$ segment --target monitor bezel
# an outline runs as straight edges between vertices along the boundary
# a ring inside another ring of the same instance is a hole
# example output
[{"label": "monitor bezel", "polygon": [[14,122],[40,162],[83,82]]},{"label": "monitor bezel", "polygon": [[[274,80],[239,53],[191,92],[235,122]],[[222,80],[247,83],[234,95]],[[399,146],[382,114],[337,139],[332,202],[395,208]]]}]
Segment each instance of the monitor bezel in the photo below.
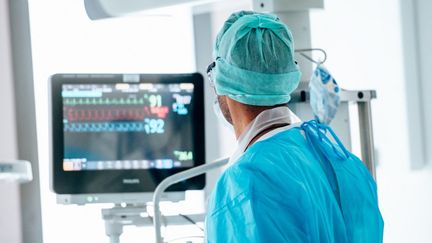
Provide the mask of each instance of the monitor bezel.
[{"label": "monitor bezel", "polygon": [[[121,193],[146,193],[153,192],[157,185],[165,178],[169,176],[188,169],[189,168],[157,169],[85,171],[64,171],[62,167],[64,155],[63,110],[62,88],[64,84],[104,84],[127,83],[159,83],[163,84],[176,83],[194,83],[194,92],[192,101],[194,106],[194,111],[192,117],[195,134],[193,134],[193,142],[195,150],[194,158],[195,166],[203,165],[205,158],[204,93],[203,76],[197,72],[191,74],[135,74],[139,79],[129,78],[135,76],[130,74],[56,74],[52,76],[50,80],[51,102],[51,123],[52,127],[51,136],[52,141],[51,154],[51,186],[53,191],[58,194],[70,194]],[[173,191],[177,192],[189,190],[202,190],[205,186],[205,174],[179,183],[170,187],[167,191]],[[132,179],[138,179],[139,183],[133,184],[123,184],[124,179]]]}]

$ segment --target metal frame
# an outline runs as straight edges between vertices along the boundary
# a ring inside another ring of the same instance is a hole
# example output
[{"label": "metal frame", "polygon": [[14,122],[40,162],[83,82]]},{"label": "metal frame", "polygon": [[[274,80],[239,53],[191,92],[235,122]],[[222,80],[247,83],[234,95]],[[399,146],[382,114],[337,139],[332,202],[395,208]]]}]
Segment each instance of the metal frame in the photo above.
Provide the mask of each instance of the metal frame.
[{"label": "metal frame", "polygon": [[371,104],[370,100],[365,102],[357,102],[359,119],[360,134],[361,156],[363,161],[367,167],[374,179],[376,179],[376,170],[375,151],[373,133],[372,119],[371,112]]},{"label": "metal frame", "polygon": [[[129,204],[125,206],[121,206],[120,204],[116,204],[113,208],[109,209],[102,209],[102,217],[105,222],[105,230],[106,234],[110,239],[110,243],[120,243],[120,237],[123,232],[123,227],[132,225],[140,227],[141,226],[152,226],[154,222],[152,217],[148,213],[146,204]],[[167,225],[183,225],[190,222],[180,215],[164,215],[162,221]],[[205,218],[205,214],[188,214],[187,217],[195,222],[203,222]]]},{"label": "metal frame", "polygon": [[164,243],[161,235],[161,228],[160,205],[159,205],[161,197],[164,191],[170,186],[177,183],[182,181],[205,173],[212,170],[222,167],[228,163],[229,158],[224,158],[214,162],[202,165],[194,168],[171,176],[162,181],[155,190],[153,198],[153,203],[154,211],[153,209],[154,221],[154,226],[156,242],[159,243]]},{"label": "metal frame", "polygon": [[31,164],[29,161],[19,160],[17,161],[0,161],[0,181],[5,180],[11,182],[24,183],[31,182],[33,178],[33,176]]}]

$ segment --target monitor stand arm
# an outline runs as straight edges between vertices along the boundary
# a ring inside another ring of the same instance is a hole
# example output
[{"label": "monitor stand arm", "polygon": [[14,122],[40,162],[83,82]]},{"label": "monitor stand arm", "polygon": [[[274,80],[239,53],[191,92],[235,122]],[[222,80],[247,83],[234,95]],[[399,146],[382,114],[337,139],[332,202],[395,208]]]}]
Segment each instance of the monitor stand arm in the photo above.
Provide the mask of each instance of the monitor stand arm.
[{"label": "monitor stand arm", "polygon": [[102,217],[105,222],[105,230],[106,234],[110,239],[110,243],[120,243],[120,237],[123,232],[123,227],[129,225],[141,226],[152,225],[153,221],[151,217],[148,216],[146,204],[127,204],[123,206],[119,204],[115,204],[113,208],[106,209],[102,209]]},{"label": "monitor stand arm", "polygon": [[153,196],[153,205],[154,225],[153,223],[155,233],[156,243],[163,243],[163,240],[161,232],[161,222],[160,201],[163,194],[166,189],[170,186],[177,183],[197,176],[218,168],[222,167],[228,163],[229,158],[223,158],[210,163],[205,164],[182,172],[173,175],[168,177],[159,184],[156,189]]}]

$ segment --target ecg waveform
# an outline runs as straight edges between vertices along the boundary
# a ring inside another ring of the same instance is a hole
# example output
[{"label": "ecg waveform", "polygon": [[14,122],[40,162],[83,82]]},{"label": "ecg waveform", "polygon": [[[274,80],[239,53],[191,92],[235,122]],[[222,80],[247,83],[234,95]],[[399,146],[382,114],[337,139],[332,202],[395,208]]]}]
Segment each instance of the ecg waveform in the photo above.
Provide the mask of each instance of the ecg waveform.
[{"label": "ecg waveform", "polygon": [[87,109],[65,108],[66,119],[70,122],[100,121],[141,121],[151,116],[156,116],[157,118],[164,119],[166,118],[169,112],[169,108],[165,106],[157,107],[151,107],[146,106],[142,107],[121,107],[112,108],[108,107],[103,107],[95,109]]},{"label": "ecg waveform", "polygon": [[144,132],[148,134],[159,134],[164,133],[164,121],[160,119],[147,119],[143,122],[98,122],[68,123],[64,124],[64,131],[69,132],[75,132],[79,133],[90,132]]},{"label": "ecg waveform", "polygon": [[63,99],[63,116],[64,132],[71,132],[81,133],[90,132],[143,132],[149,134],[163,134],[165,131],[164,127],[170,114],[185,116],[189,115],[189,107],[192,97],[190,93],[186,94],[175,93],[183,89],[176,89],[176,92],[171,91],[169,86],[165,87],[160,87],[160,90],[144,91],[138,91],[134,88],[126,89],[124,85],[116,85],[114,89],[105,89],[99,90],[98,87],[94,87],[90,90],[86,87],[65,87],[62,93]]},{"label": "ecg waveform", "polygon": [[148,105],[155,106],[155,105],[158,101],[158,99],[160,99],[158,95],[145,95],[141,98],[133,97],[123,98],[125,97],[117,98],[106,98],[102,97],[98,98],[65,98],[64,101],[64,105],[74,106],[79,105]]}]

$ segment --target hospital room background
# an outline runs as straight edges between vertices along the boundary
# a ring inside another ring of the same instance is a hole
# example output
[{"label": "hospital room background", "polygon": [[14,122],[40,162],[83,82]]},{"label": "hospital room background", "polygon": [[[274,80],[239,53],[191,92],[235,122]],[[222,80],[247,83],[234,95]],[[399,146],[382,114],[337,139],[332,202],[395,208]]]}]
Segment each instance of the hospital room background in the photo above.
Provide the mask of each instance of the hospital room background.
[{"label": "hospital room background", "polygon": [[[91,20],[86,12],[84,1],[54,0],[0,0],[0,161],[30,160],[33,172],[33,181],[28,183],[0,182],[0,243],[44,243],[108,242],[100,209],[110,207],[106,204],[90,204],[83,206],[57,204],[55,193],[50,190],[50,153],[49,96],[48,79],[55,73],[185,73],[201,72],[205,77],[205,69],[211,61],[211,48],[217,33],[230,13],[243,9],[250,10],[252,0],[217,1],[203,5],[186,4],[134,13],[119,17]],[[376,172],[380,208],[385,222],[384,243],[405,242],[432,243],[432,129],[429,125],[432,121],[432,73],[429,68],[432,64],[432,2],[428,0],[344,0],[324,0],[324,9],[310,9],[311,47],[324,49],[327,54],[326,66],[345,90],[376,90],[377,97],[371,102]],[[235,138],[227,128],[218,122],[212,108],[213,92],[206,83],[205,88],[206,162],[225,156],[229,156],[236,144]],[[152,242],[153,231],[151,227],[124,227],[121,243]],[[199,227],[186,221],[183,225],[165,227],[164,231],[168,238],[184,237],[203,234]],[[181,203],[182,211],[205,211],[205,190],[188,192],[185,202]],[[359,154],[359,131],[353,130],[351,135],[353,152]],[[207,176],[209,188],[217,177],[215,171]],[[359,124],[356,118],[352,118],[352,128]],[[190,242],[203,242],[193,238]]]}]

